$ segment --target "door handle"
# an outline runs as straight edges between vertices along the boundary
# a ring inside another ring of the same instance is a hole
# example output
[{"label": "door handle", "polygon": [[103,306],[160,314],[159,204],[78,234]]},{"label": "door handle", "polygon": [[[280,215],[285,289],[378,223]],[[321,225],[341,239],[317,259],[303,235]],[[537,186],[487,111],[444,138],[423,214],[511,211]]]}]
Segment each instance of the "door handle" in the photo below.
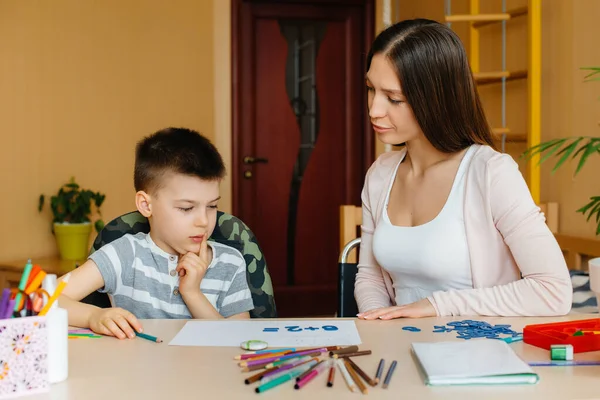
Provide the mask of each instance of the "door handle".
[{"label": "door handle", "polygon": [[244,164],[264,163],[268,163],[268,159],[264,158],[255,157],[249,156],[245,156],[243,159]]}]

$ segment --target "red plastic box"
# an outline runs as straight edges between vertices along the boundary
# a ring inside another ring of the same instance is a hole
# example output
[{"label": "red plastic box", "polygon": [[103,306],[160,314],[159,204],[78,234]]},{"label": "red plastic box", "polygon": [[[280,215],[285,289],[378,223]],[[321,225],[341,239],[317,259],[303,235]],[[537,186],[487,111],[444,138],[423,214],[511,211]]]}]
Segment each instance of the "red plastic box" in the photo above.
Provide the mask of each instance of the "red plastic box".
[{"label": "red plastic box", "polygon": [[[600,350],[600,319],[589,319],[555,323],[528,325],[523,329],[523,341],[528,344],[549,350],[552,344],[571,344],[575,353],[587,352]],[[573,336],[576,331],[582,331],[584,335],[578,336]]]}]

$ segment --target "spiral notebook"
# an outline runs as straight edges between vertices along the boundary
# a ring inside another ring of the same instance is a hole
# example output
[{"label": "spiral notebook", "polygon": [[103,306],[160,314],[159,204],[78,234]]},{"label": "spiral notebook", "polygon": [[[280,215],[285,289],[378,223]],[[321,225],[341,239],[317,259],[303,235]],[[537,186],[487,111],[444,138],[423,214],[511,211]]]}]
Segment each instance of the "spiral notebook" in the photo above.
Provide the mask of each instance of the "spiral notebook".
[{"label": "spiral notebook", "polygon": [[413,353],[421,369],[426,384],[431,386],[446,385],[490,385],[513,384],[536,384],[539,380],[539,376],[533,371],[529,365],[519,358],[510,346],[502,340],[481,339],[461,342],[454,341],[423,343],[412,343],[412,349]]}]

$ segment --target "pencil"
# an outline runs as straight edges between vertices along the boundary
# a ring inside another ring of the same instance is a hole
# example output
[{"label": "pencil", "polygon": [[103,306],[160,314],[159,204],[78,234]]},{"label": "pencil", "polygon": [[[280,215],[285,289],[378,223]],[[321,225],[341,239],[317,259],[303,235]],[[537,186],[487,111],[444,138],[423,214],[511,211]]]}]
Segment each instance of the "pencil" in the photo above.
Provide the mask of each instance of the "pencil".
[{"label": "pencil", "polygon": [[349,373],[344,364],[341,360],[337,359],[334,361],[336,362],[339,369],[347,385],[351,392],[354,392],[357,388],[357,387]]},{"label": "pencil", "polygon": [[143,333],[137,332],[135,332],[136,336],[158,343],[162,343],[163,342],[162,339],[158,338],[154,336]]},{"label": "pencil", "polygon": [[352,366],[348,361],[349,360],[348,358],[344,358],[343,362],[344,362],[348,372],[358,387],[360,391],[364,394],[368,394],[368,390],[367,388],[360,378],[357,373]]},{"label": "pencil", "polygon": [[382,387],[386,390],[390,382],[392,375],[397,364],[397,362],[395,359],[391,364],[389,369],[387,373]]},{"label": "pencil", "polygon": [[71,337],[87,337],[96,338],[100,338],[102,337],[101,335],[84,333],[69,333],[68,336]]},{"label": "pencil", "polygon": [[345,358],[344,360],[348,362],[357,373],[371,386],[376,386],[377,383],[378,382],[368,376],[356,363],[349,358]]},{"label": "pencil", "polygon": [[327,383],[327,387],[333,387],[335,375],[335,366],[334,362],[335,362],[334,360],[331,364]]},{"label": "pencil", "polygon": [[365,351],[353,352],[355,353],[339,354],[335,354],[334,353],[333,358],[343,358],[359,356],[365,355],[369,355],[373,352],[370,350],[363,350]]},{"label": "pencil", "polygon": [[263,354],[252,358],[248,358],[239,362],[238,365],[243,367],[251,365],[260,364],[258,361],[269,359],[270,360],[271,358],[285,355],[291,353],[291,351],[282,351],[282,352]]},{"label": "pencil", "polygon": [[267,369],[251,376],[247,378],[244,380],[245,384],[250,384],[255,382],[259,380],[265,375],[271,372],[277,371],[281,368],[277,367],[274,367]]},{"label": "pencil", "polygon": [[385,362],[383,358],[382,358],[379,363],[376,374],[376,377],[375,380],[378,384],[381,379]]},{"label": "pencil", "polygon": [[264,375],[262,378],[263,379],[267,377],[278,373],[282,371],[294,368],[297,366],[301,365],[313,360],[316,362],[314,363],[318,362],[318,358],[316,357],[311,358],[310,356],[304,356],[297,359],[292,359],[288,361],[290,362],[274,367],[278,370],[275,372],[270,372]]},{"label": "pencil", "polygon": [[274,367],[283,363],[287,360],[291,358],[295,358],[307,355],[310,356],[319,356],[325,351],[314,350],[310,350],[312,351],[304,352],[305,351],[298,353],[291,353],[281,357],[280,358],[279,360],[275,360],[272,363]]},{"label": "pencil", "polygon": [[330,351],[329,355],[331,356],[329,357],[333,357],[334,354],[344,354],[356,352],[358,351],[358,346],[354,345],[355,346],[351,346],[344,348],[343,348],[336,350]]},{"label": "pencil", "polygon": [[234,360],[244,360],[257,357],[257,356],[261,356],[265,355],[269,353],[277,353],[287,351],[294,352],[297,350],[294,348],[282,348],[278,349],[272,349],[262,350],[254,352],[245,353],[234,357]]}]

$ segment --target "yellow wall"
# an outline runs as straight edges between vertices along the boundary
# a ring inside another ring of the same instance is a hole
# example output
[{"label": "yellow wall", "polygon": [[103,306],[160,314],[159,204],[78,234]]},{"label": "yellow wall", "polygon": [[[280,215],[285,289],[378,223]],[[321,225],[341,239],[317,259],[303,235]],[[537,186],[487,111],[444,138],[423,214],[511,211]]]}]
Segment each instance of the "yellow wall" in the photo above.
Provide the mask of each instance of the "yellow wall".
[{"label": "yellow wall", "polygon": [[[131,1],[107,0],[100,2],[69,0],[38,2],[8,0],[0,2],[0,178],[2,183],[0,245],[0,261],[56,254],[56,245],[50,231],[51,216],[48,207],[42,215],[37,214],[37,200],[40,193],[51,195],[73,175],[83,187],[104,192],[107,196],[103,211],[105,221],[134,208],[132,174],[134,145],[142,136],[167,126],[184,126],[199,130],[215,141],[223,151],[229,149],[228,85],[229,47],[229,3],[221,0],[143,0]],[[225,182],[225,207],[230,204],[229,191]]]},{"label": "yellow wall", "polygon": [[[584,72],[579,69],[586,66],[600,66],[600,54],[596,38],[600,37],[600,26],[597,18],[600,14],[600,2],[596,0],[578,0],[570,2],[543,2],[543,62],[542,125],[543,139],[547,140],[559,137],[582,135],[600,137],[600,82],[583,83]],[[586,222],[583,215],[575,212],[579,208],[588,202],[589,197],[600,195],[598,172],[600,168],[600,153],[590,158],[583,170],[573,179],[573,174],[576,164],[572,163],[563,167],[553,175],[549,174],[550,164],[543,169],[542,182],[542,199],[559,202],[561,208],[560,217],[560,230],[563,234],[582,236],[595,237],[595,221]]]},{"label": "yellow wall", "polygon": [[[600,82],[583,83],[584,72],[578,69],[584,66],[600,66],[600,54],[597,43],[593,39],[600,36],[600,26],[597,22],[597,17],[600,13],[600,0],[583,0],[571,1],[553,0],[542,2],[542,141],[560,137],[583,135],[600,137]],[[595,237],[595,225],[592,220],[588,223],[582,215],[575,213],[576,209],[587,203],[589,196],[600,195],[597,172],[600,168],[600,157],[591,157],[586,166],[574,180],[573,175],[575,163],[567,164],[551,176],[550,169],[553,164],[548,163],[542,166],[541,202],[558,202],[560,206],[560,232],[567,235]],[[527,69],[527,17],[519,17],[507,23],[507,69]],[[507,125],[516,133],[525,133],[527,126],[527,85],[526,80],[507,82]],[[501,66],[501,24],[480,28],[480,38],[481,71],[499,70]],[[501,85],[480,86],[480,91],[490,123],[496,128],[501,125]],[[418,11],[414,12],[409,9],[400,15],[401,19],[415,17],[431,17],[444,12],[444,0],[422,0],[418,2],[399,2]],[[525,143],[512,143],[507,145],[507,152],[515,158],[525,172],[525,163],[519,156],[526,148]],[[480,0],[480,12],[500,12],[501,0]],[[467,23],[453,23],[452,28],[459,34],[469,51],[469,32]],[[470,0],[452,0],[452,14],[468,13]],[[527,0],[507,0],[507,10],[527,4]]]}]

